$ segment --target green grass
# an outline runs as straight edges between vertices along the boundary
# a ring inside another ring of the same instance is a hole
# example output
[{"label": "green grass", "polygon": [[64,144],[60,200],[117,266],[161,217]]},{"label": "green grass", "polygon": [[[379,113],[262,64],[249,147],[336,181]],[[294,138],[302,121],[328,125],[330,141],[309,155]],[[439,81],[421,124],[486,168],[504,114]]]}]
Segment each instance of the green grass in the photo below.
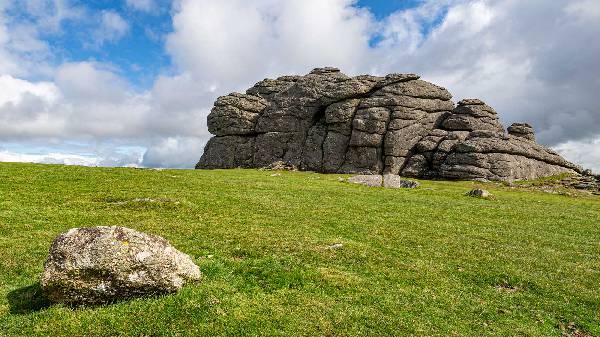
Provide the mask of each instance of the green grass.
[{"label": "green grass", "polygon": [[[252,336],[274,335],[285,336],[550,336],[575,335],[575,328],[584,336],[600,336],[600,197],[571,197],[504,187],[500,184],[424,181],[417,190],[392,190],[354,185],[338,181],[338,175],[286,172],[272,177],[273,172],[252,170],[218,170],[214,171],[114,169],[0,163],[0,336],[207,336],[211,335]],[[177,248],[191,255],[204,274],[202,283],[186,286],[179,294],[129,301],[101,307],[75,309],[59,305],[48,306],[40,295],[38,281],[50,243],[56,235],[73,227],[120,225],[163,236]],[[484,187],[496,196],[494,201],[464,196],[472,187]],[[327,248],[336,242],[344,245],[339,250]]]}]

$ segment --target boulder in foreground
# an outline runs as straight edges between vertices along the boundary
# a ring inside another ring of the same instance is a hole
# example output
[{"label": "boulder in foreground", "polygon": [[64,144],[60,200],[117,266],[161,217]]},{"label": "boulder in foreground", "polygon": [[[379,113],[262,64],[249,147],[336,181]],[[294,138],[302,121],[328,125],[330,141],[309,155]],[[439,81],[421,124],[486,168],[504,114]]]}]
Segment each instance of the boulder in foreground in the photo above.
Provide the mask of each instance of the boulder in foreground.
[{"label": "boulder in foreground", "polygon": [[171,246],[168,241],[161,237],[147,234],[123,227],[93,227],[89,228],[75,228],[58,236],[51,246],[48,258],[45,264],[41,282],[45,296],[54,303],[64,303],[70,305],[101,304],[138,297],[176,292],[188,281],[195,281],[201,279],[201,273],[190,257]]}]

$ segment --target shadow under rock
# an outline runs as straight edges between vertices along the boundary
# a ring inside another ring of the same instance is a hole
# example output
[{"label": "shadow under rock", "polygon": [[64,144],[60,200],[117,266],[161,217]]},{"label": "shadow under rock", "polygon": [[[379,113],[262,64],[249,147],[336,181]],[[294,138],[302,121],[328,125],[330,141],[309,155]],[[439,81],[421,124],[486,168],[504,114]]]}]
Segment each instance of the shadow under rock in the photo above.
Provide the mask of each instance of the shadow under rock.
[{"label": "shadow under rock", "polygon": [[9,304],[9,312],[12,314],[28,314],[42,310],[50,306],[50,302],[44,297],[41,286],[39,282],[32,285],[14,290],[8,293],[7,297]]}]

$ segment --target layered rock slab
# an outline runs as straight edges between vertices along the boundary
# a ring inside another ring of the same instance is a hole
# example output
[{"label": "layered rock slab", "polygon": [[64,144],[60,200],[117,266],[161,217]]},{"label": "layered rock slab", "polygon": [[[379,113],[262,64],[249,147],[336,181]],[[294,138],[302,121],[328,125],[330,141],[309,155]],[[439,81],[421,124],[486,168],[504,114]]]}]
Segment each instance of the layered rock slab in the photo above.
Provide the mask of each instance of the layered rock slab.
[{"label": "layered rock slab", "polygon": [[581,168],[567,161],[552,151],[536,143],[533,128],[527,123],[515,123],[505,130],[493,108],[478,99],[464,99],[456,105],[452,102],[452,95],[444,88],[422,80],[416,74],[391,74],[384,77],[365,75],[350,77],[333,68],[319,68],[304,76],[285,76],[275,79],[265,79],[249,89],[245,94],[235,93],[219,98],[208,117],[209,131],[215,135],[208,143],[196,168],[207,169],[244,167],[255,168],[265,167],[275,162],[284,162],[299,169],[329,173],[388,174],[420,178],[514,180],[535,178],[565,172],[570,173],[581,172]]}]

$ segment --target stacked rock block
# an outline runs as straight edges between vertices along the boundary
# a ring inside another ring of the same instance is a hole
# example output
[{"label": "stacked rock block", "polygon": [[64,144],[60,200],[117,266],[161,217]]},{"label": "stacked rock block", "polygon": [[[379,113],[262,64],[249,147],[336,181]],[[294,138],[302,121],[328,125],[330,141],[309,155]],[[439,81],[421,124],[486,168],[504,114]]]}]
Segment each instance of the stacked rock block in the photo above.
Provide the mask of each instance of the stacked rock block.
[{"label": "stacked rock block", "polygon": [[275,79],[265,79],[249,89],[245,94],[235,93],[218,98],[208,118],[209,131],[215,135],[208,143],[196,168],[206,169],[242,167],[247,168],[259,168],[281,161],[305,170],[329,173],[391,174],[421,178],[510,180],[529,179],[566,172],[580,172],[581,168],[565,160],[554,152],[536,143],[532,126],[524,123],[513,124],[505,131],[494,109],[477,99],[461,100],[456,107],[450,93],[444,88],[422,80],[415,74],[392,74],[382,77],[366,75],[350,77],[333,68],[319,68],[304,76],[286,76]]}]

